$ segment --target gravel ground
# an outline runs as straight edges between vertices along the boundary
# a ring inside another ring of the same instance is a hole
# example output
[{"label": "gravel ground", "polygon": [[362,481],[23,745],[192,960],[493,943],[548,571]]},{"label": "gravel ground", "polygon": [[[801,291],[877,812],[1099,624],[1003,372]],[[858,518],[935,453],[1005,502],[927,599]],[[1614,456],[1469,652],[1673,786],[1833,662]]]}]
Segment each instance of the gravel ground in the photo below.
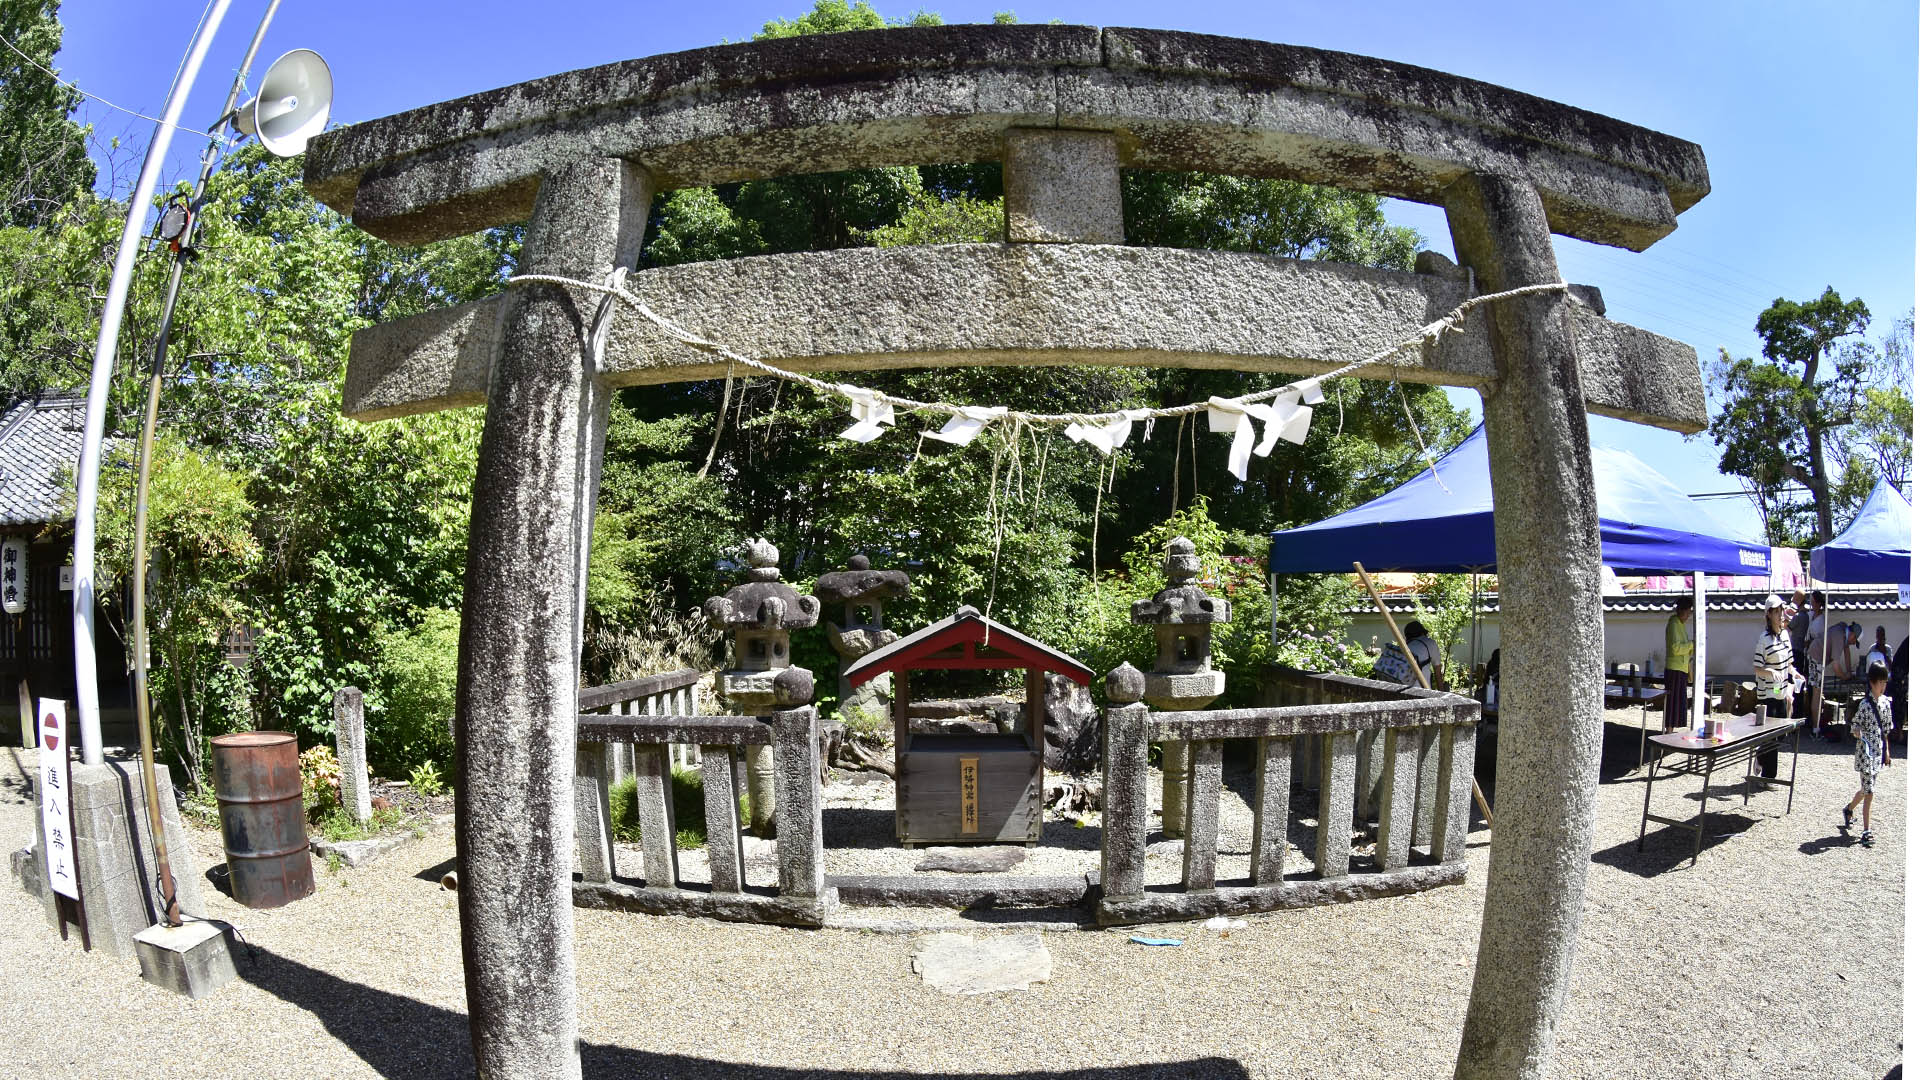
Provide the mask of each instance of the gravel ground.
[{"label": "gravel ground", "polygon": [[[843,930],[801,931],[584,910],[576,912],[582,1035],[589,1077],[770,1077],[1009,1075],[1264,1077],[1432,1077],[1449,1075],[1467,999],[1484,887],[1488,832],[1470,836],[1468,884],[1411,896],[1262,916],[1225,935],[1187,924],[1143,929],[1185,939],[1178,949],[1131,945],[1126,930],[1047,934],[1053,980],[1024,993],[952,998],[924,987],[908,967],[915,936]],[[1707,848],[1690,868],[1691,833],[1658,828],[1643,855],[1633,851],[1644,786],[1612,767],[1602,785],[1582,944],[1560,1034],[1558,1064],[1563,1077],[1882,1078],[1899,1057],[1906,760],[1884,775],[1876,807],[1881,844],[1868,851],[1841,839],[1836,812],[1854,788],[1850,749],[1835,744],[1802,755],[1793,815],[1784,816],[1785,793],[1762,793],[1744,808],[1733,785],[1714,785]],[[246,911],[210,888],[211,916],[235,922],[257,952],[236,984],[194,1003],[141,982],[135,963],[84,954],[43,927],[39,907],[10,878],[0,885],[0,918],[16,929],[0,937],[0,1007],[12,1020],[1,1075],[25,1077],[459,1077],[469,1075],[456,898],[433,885],[454,847],[446,826],[369,867],[319,875],[316,896],[278,911]],[[0,753],[0,837],[19,847],[31,831],[30,752]],[[1675,779],[1655,788],[1656,809],[1677,817],[1697,806],[1697,783]],[[195,833],[199,869],[219,862],[217,833]]]}]

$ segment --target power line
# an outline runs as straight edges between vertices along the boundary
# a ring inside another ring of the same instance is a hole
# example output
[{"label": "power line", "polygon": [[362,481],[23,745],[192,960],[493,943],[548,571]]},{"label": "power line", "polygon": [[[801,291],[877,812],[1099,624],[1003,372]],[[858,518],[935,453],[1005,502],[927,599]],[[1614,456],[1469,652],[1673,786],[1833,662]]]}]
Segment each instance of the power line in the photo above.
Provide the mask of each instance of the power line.
[{"label": "power line", "polygon": [[61,77],[56,73],[32,58],[4,36],[0,36],[0,42],[16,55],[62,85],[85,97],[127,114],[158,124],[165,124],[178,130],[202,136],[217,137],[206,131],[177,124],[168,124],[163,120],[114,103],[103,97],[85,90],[74,83]]}]

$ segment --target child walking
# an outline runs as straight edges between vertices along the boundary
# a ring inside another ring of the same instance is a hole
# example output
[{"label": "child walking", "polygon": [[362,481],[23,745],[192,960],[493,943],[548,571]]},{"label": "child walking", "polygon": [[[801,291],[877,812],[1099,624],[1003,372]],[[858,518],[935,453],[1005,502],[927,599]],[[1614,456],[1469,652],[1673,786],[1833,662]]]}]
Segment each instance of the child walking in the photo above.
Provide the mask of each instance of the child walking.
[{"label": "child walking", "polygon": [[1859,790],[1843,810],[1843,828],[1852,826],[1855,806],[1861,807],[1863,827],[1859,842],[1866,847],[1874,846],[1874,836],[1871,823],[1871,810],[1876,779],[1882,766],[1891,765],[1891,751],[1887,736],[1892,727],[1891,704],[1885,695],[1889,674],[1885,665],[1874,663],[1868,670],[1869,693],[1856,707],[1850,726],[1855,740],[1855,764],[1860,780]]}]

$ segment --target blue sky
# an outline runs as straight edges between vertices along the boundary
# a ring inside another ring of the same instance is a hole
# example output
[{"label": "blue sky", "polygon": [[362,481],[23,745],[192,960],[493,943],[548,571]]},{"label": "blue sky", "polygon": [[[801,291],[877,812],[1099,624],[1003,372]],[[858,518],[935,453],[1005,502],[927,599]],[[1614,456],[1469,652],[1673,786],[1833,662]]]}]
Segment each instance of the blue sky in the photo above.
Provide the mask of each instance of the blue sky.
[{"label": "blue sky", "polygon": [[[901,17],[922,6],[953,22],[980,22],[1011,6],[1024,20],[1155,27],[1248,37],[1367,54],[1477,78],[1592,110],[1702,144],[1714,192],[1681,217],[1678,231],[1641,255],[1559,238],[1563,276],[1602,288],[1612,317],[1688,342],[1709,360],[1724,346],[1738,355],[1758,355],[1753,320],[1776,296],[1809,300],[1829,285],[1870,305],[1877,337],[1915,305],[1916,54],[1920,25],[1912,2],[1868,0],[1842,5],[1772,2],[1463,3],[1138,3],[1133,0],[898,4],[881,1],[881,14]],[[750,37],[768,19],[804,13],[812,0],[660,5],[579,0],[354,3],[292,1],[276,16],[261,61],[300,46],[325,54],[336,78],[335,121],[352,122],[560,71]],[[66,0],[66,44],[55,65],[66,78],[118,104],[157,115],[204,4],[163,0]],[[1730,491],[1711,442],[1594,417],[1596,435],[1661,467],[1687,492]],[[187,122],[210,122],[265,1],[236,0],[188,107]],[[1452,255],[1443,217],[1433,208],[1395,202],[1389,216],[1421,231],[1431,248]],[[145,146],[153,126],[90,102],[83,117],[134,146]],[[1758,531],[1753,513],[1741,499],[1703,504],[1734,530]],[[182,133],[175,142],[173,175],[186,174],[203,141]]]}]

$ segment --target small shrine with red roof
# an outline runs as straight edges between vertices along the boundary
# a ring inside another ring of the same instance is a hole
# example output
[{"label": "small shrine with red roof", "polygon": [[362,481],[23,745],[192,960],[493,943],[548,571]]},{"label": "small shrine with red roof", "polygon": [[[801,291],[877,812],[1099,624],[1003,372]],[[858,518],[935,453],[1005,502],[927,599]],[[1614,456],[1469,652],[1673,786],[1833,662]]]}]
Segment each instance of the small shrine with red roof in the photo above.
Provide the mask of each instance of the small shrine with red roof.
[{"label": "small shrine with red roof", "polygon": [[[904,846],[982,842],[1037,843],[1043,822],[1045,673],[1054,672],[1085,686],[1091,682],[1093,671],[1066,654],[988,618],[966,605],[951,616],[866,654],[843,671],[853,688],[889,672],[894,676],[893,710],[896,780],[896,836]],[[1016,730],[987,734],[915,732],[909,722],[910,672],[925,670],[1025,670],[1026,705]]]}]

